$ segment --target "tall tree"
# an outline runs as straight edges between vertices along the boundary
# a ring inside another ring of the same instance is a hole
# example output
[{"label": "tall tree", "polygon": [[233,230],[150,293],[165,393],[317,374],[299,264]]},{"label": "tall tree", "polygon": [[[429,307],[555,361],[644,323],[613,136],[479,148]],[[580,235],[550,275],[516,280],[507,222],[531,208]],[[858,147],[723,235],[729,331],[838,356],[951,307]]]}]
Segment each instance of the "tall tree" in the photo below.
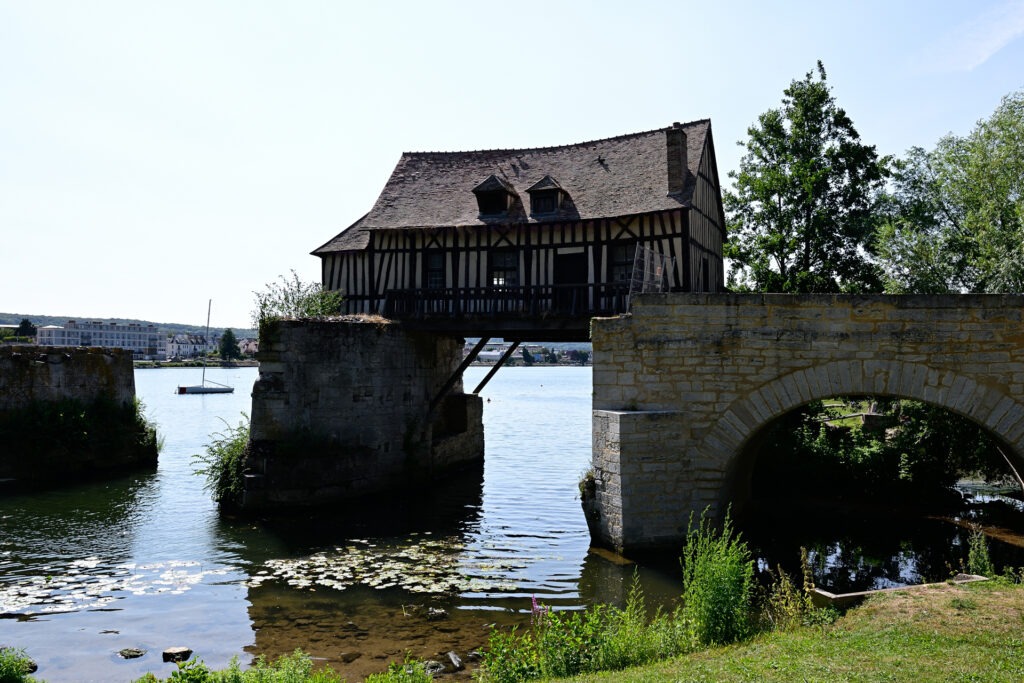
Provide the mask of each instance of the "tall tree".
[{"label": "tall tree", "polygon": [[232,360],[241,358],[242,354],[238,345],[238,341],[232,329],[228,328],[224,332],[221,337],[219,347],[219,354],[222,360]]},{"label": "tall tree", "polygon": [[36,336],[37,332],[37,328],[28,318],[22,319],[18,327],[15,332],[15,336],[26,337]]},{"label": "tall tree", "polygon": [[901,160],[889,205],[889,219],[878,232],[878,255],[885,274],[887,292],[1024,292],[1024,90],[1005,96],[991,117],[979,122],[967,136],[946,135],[930,153],[915,147]]},{"label": "tall tree", "polygon": [[803,80],[794,80],[785,91],[781,107],[761,114],[756,125],[750,126],[739,171],[729,172],[735,188],[724,193],[730,239],[725,252],[731,263],[730,286],[761,291],[807,292],[877,291],[882,287],[879,273],[869,257],[876,220],[874,212],[886,179],[888,159],[880,159],[873,146],[864,145],[849,116],[835,102],[821,61],[817,62],[817,76],[809,71]]}]

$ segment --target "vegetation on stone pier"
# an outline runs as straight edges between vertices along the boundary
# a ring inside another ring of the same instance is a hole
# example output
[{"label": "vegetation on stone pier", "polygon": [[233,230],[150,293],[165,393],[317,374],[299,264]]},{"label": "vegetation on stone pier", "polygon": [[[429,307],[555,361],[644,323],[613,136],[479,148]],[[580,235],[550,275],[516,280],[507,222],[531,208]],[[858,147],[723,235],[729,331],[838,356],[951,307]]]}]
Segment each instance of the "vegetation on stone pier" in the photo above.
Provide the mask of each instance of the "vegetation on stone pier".
[{"label": "vegetation on stone pier", "polygon": [[258,329],[261,339],[265,336],[266,326],[273,321],[285,318],[320,318],[338,315],[344,297],[339,292],[325,290],[320,282],[305,282],[292,270],[290,279],[279,275],[279,281],[267,283],[263,291],[255,293],[255,308],[252,312],[253,325]]},{"label": "vegetation on stone pier", "polygon": [[0,474],[30,481],[57,478],[63,472],[77,476],[81,474],[80,463],[109,464],[112,468],[128,463],[155,465],[160,445],[155,426],[145,417],[143,404],[137,399],[132,403],[121,404],[109,399],[86,401],[68,399],[55,402],[39,401],[23,408],[7,411],[0,415],[0,443],[4,444],[4,451],[17,457],[0,462]]},{"label": "vegetation on stone pier", "polygon": [[249,448],[250,426],[249,417],[243,413],[243,418],[235,427],[224,421],[225,429],[212,435],[211,442],[207,445],[205,454],[194,455],[192,462],[195,474],[205,477],[205,488],[219,505],[229,507],[240,502],[244,487],[244,464]]}]

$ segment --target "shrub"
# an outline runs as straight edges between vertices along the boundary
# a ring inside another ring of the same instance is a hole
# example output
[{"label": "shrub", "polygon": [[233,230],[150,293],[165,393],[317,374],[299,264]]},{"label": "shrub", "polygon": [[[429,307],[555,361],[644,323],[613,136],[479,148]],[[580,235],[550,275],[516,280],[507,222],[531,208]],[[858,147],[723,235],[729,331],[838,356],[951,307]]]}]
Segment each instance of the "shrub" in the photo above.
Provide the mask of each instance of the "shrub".
[{"label": "shrub", "polygon": [[206,453],[193,456],[194,473],[207,478],[204,487],[212,494],[215,501],[221,505],[237,504],[243,491],[243,480],[245,460],[248,451],[250,428],[248,415],[243,413],[243,420],[234,428],[224,421],[225,430],[211,435],[212,441],[206,448]]},{"label": "shrub", "polygon": [[[200,660],[193,659],[179,664],[177,668],[166,681],[172,683],[340,683],[344,680],[329,667],[314,672],[312,658],[297,648],[293,654],[283,656],[270,663],[264,656],[258,657],[250,668],[242,670],[237,659],[233,657],[227,669],[220,671],[212,671]],[[160,679],[150,672],[134,683],[160,683]],[[382,679],[379,683],[419,683],[419,679]]]},{"label": "shrub", "polygon": [[324,290],[320,283],[302,281],[293,269],[290,280],[284,276],[279,276],[279,282],[268,283],[263,292],[254,292],[256,299],[256,307],[252,314],[253,324],[262,338],[266,324],[284,318],[320,318],[339,314],[343,298],[339,292]]},{"label": "shrub", "polygon": [[702,645],[725,644],[742,639],[750,633],[750,616],[753,579],[753,565],[748,547],[733,530],[728,512],[721,531],[716,533],[704,511],[696,528],[691,515],[683,557],[683,599],[686,616],[690,622],[695,639]]},{"label": "shrub", "polygon": [[968,559],[967,566],[971,574],[989,577],[995,576],[995,570],[989,554],[988,544],[983,531],[980,528],[976,527],[972,529],[968,542]]},{"label": "shrub", "polygon": [[514,627],[510,632],[493,631],[483,661],[482,680],[505,683],[551,677],[565,677],[590,672],[616,670],[646,664],[690,651],[693,643],[688,626],[680,611],[668,615],[659,610],[649,623],[646,617],[646,606],[638,578],[635,574],[625,609],[608,606],[593,606],[582,612],[553,612],[533,601],[533,628],[520,634]]},{"label": "shrub", "polygon": [[31,683],[36,680],[28,674],[34,666],[23,650],[4,647],[0,647],[0,683]]}]

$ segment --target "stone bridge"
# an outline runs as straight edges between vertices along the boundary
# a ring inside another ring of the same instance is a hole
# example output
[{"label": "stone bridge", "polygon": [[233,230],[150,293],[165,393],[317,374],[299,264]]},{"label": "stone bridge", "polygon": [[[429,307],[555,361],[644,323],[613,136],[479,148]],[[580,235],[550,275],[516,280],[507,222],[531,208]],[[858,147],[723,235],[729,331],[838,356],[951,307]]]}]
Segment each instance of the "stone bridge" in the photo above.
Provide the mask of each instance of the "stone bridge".
[{"label": "stone bridge", "polygon": [[994,436],[1019,481],[1024,462],[1024,295],[908,296],[740,294],[663,294],[638,297],[629,315],[593,320],[593,493],[585,502],[595,543],[625,551],[681,546],[691,512],[722,515],[729,504],[741,510],[749,494],[756,449],[748,448],[759,431],[784,414],[811,401],[837,396],[890,396],[924,401],[971,419]]}]

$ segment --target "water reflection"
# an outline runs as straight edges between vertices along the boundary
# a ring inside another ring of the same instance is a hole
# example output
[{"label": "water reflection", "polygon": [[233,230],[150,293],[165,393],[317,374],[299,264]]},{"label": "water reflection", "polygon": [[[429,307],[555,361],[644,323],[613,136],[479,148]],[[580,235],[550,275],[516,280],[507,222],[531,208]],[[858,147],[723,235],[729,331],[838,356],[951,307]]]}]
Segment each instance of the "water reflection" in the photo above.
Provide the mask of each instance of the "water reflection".
[{"label": "water reflection", "polygon": [[[1013,506],[977,505],[973,499],[967,497],[962,506],[932,510],[908,507],[892,507],[881,504],[842,504],[838,502],[759,500],[739,526],[752,547],[762,572],[782,566],[793,576],[800,576],[800,547],[806,548],[816,586],[835,593],[880,589],[944,580],[963,569],[967,558],[970,527],[964,520],[985,526],[998,519],[1016,529],[1024,529],[1024,514]],[[988,541],[995,566],[1024,566],[1024,549],[990,536]]]},{"label": "water reflection", "polygon": [[144,494],[152,485],[153,475],[139,475],[90,487],[5,496],[0,507],[0,615],[9,616],[73,610],[99,606],[114,601],[114,591],[144,589],[131,553],[141,516],[145,516],[149,498]]}]

